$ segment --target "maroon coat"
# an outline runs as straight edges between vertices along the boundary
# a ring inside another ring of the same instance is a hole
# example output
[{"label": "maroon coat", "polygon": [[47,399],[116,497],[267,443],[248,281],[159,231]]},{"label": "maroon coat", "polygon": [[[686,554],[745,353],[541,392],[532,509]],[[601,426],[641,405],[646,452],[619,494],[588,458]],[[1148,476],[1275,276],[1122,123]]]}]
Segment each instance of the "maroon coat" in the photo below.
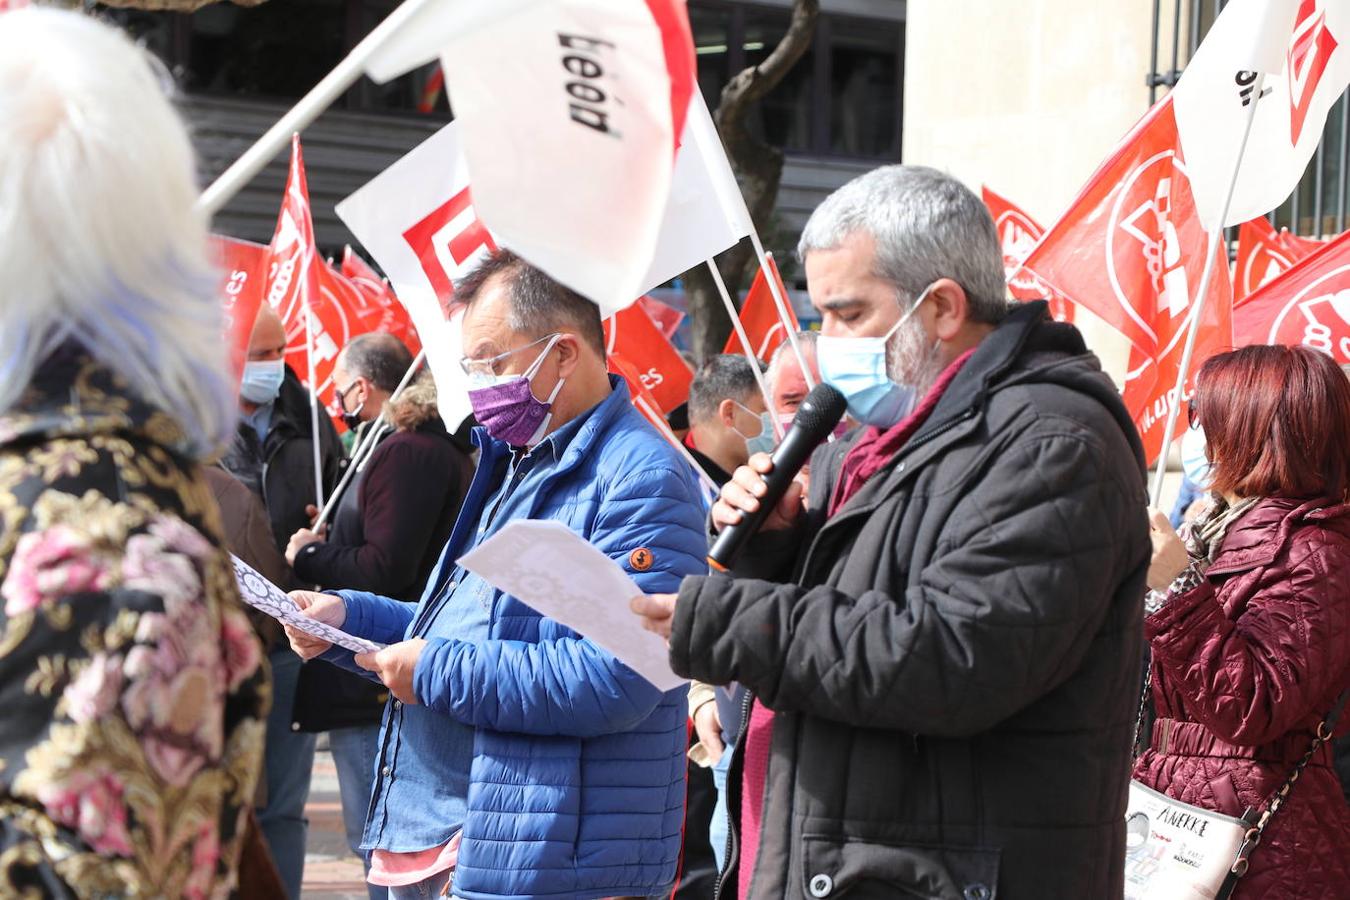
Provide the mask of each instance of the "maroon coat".
[{"label": "maroon coat", "polygon": [[[1350,505],[1268,498],[1255,506],[1231,528],[1202,585],[1171,600],[1144,623],[1154,658],[1154,696],[1158,716],[1151,748],[1137,760],[1135,778],[1176,799],[1233,816],[1264,804],[1310,747],[1315,728],[1350,683]],[[1310,763],[1252,855],[1250,869],[1233,896],[1245,900],[1329,900],[1350,896],[1350,814],[1332,765],[1330,748],[1324,746]],[[1349,724],[1344,716],[1336,732],[1343,733]]]}]

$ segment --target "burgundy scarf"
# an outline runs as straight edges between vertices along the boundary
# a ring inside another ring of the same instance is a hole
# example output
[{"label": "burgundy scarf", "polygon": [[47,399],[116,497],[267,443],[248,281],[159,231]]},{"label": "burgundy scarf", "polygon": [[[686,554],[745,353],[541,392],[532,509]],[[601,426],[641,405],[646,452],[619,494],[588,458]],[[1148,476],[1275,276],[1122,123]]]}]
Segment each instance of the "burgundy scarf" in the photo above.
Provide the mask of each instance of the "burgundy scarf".
[{"label": "burgundy scarf", "polygon": [[835,491],[829,505],[828,514],[831,518],[870,478],[889,465],[895,456],[928,419],[947,388],[973,353],[971,348],[949,364],[914,411],[897,424],[884,431],[872,425],[848,453],[842,463]]}]

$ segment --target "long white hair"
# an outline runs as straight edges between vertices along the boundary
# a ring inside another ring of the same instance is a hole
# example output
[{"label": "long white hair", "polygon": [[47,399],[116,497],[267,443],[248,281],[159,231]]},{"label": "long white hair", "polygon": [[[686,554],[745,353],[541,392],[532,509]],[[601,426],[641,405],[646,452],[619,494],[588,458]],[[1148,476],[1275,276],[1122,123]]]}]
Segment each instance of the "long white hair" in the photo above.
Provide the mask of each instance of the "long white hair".
[{"label": "long white hair", "polygon": [[236,414],[227,367],[223,310],[217,294],[217,274],[208,257],[206,220],[193,210],[197,192],[194,156],[185,127],[167,98],[170,81],[162,66],[119,31],[82,14],[34,7],[0,15],[0,314],[0,416],[11,411],[45,358],[64,341],[77,340],[99,361],[124,378],[142,399],[174,417],[188,434],[188,452],[205,458],[222,448],[230,435]]}]

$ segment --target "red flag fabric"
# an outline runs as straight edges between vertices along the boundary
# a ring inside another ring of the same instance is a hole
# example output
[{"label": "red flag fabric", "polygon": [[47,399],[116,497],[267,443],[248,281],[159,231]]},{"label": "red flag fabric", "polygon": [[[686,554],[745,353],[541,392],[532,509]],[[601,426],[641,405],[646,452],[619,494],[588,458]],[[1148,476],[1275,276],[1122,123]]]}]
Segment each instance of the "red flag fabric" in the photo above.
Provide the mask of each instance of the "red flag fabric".
[{"label": "red flag fabric", "polygon": [[1243,299],[1291,267],[1294,262],[1309,252],[1301,248],[1295,249],[1287,246],[1266,218],[1260,217],[1241,224],[1239,230],[1237,255],[1234,273],[1234,302],[1236,307]]},{"label": "red flag fabric", "polygon": [[438,62],[433,71],[429,73],[417,104],[417,111],[423,114],[429,114],[434,111],[437,102],[444,87],[444,72]]},{"label": "red flag fabric", "polygon": [[1051,314],[1056,321],[1072,322],[1074,318],[1074,306],[1069,300],[1054,293],[1021,266],[1023,262],[1045,230],[1022,209],[987,187],[982,187],[983,199],[994,219],[1003,255],[1009,295],[1020,300],[1048,299]]},{"label": "red flag fabric", "polygon": [[220,294],[225,312],[232,370],[237,380],[241,376],[254,323],[264,298],[264,281],[269,263],[268,248],[263,245],[218,235],[211,235],[211,250],[222,272]]},{"label": "red flag fabric", "polygon": [[1250,295],[1234,311],[1234,337],[1236,345],[1263,344],[1304,345],[1331,355],[1340,365],[1350,364],[1350,233],[1346,233],[1294,264],[1291,268]]},{"label": "red flag fabric", "polygon": [[[1054,290],[1096,314],[1125,335],[1138,352],[1132,358],[1124,393],[1125,405],[1135,419],[1150,459],[1162,452],[1162,438],[1170,396],[1174,390],[1186,334],[1194,314],[1194,294],[1202,277],[1208,240],[1196,214],[1185,164],[1178,152],[1176,123],[1170,102],[1166,97],[1136,125],[1110,157],[1102,164],[1064,216],[1045,234],[1024,265]],[[1221,255],[1211,278],[1190,373],[1212,354],[1231,348],[1232,289],[1226,255]]]},{"label": "red flag fabric", "polygon": [[1287,228],[1282,228],[1279,233],[1280,244],[1297,259],[1301,258],[1317,251],[1325,245],[1324,241],[1308,238],[1300,237],[1291,233]]},{"label": "red flag fabric", "polygon": [[[316,388],[319,398],[332,415],[336,408],[332,370],[339,352],[351,334],[351,303],[360,301],[360,294],[351,283],[319,260],[316,248],[301,146],[298,135],[293,137],[291,163],[284,197],[275,232],[268,250],[270,263],[265,298],[283,319],[287,337],[286,362],[307,385],[309,380],[310,355],[312,351]],[[306,324],[307,316],[312,323],[309,330]]]},{"label": "red flag fabric", "polygon": [[640,398],[654,411],[661,412],[661,405],[643,382],[642,375],[635,364],[618,354],[610,354],[607,359],[608,368],[611,373],[621,376],[625,381],[629,389],[633,405],[650,420],[652,418],[642,404],[637,402]]},{"label": "red flag fabric", "polygon": [[650,392],[660,412],[666,414],[687,400],[694,372],[640,306],[633,304],[606,320],[605,325],[608,355],[632,363],[638,376],[640,384]]},{"label": "red flag fabric", "polygon": [[421,342],[407,309],[400,302],[384,280],[348,245],[344,250],[340,273],[353,284],[363,299],[359,314],[363,321],[364,330],[386,332],[400,339],[415,357],[421,349]]},{"label": "red flag fabric", "polygon": [[[777,307],[765,276],[765,270],[761,267],[757,273],[740,311],[740,319],[747,335],[752,344],[751,352],[758,359],[767,360],[781,343],[787,340],[788,332],[778,314]],[[743,354],[742,344],[734,329],[722,351],[727,354]],[[783,298],[788,296],[775,261],[769,256],[769,268]],[[800,328],[794,311],[789,304],[788,309],[794,334]]]},{"label": "red flag fabric", "polygon": [[644,296],[639,299],[638,303],[668,340],[672,340],[686,315],[681,311],[649,296]]}]

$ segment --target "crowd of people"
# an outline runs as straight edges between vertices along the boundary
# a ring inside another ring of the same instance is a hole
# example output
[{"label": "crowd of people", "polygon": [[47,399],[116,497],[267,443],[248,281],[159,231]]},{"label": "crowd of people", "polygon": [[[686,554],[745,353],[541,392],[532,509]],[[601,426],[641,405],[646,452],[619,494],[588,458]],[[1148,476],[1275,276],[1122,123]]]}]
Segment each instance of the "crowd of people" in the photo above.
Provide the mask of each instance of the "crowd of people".
[{"label": "crowd of people", "polygon": [[[1350,379],[1326,356],[1302,347],[1249,346],[1210,357],[1196,375],[1187,471],[1195,487],[1172,521],[1146,504],[1144,448],[1115,386],[1074,326],[1052,321],[1043,302],[1010,303],[996,229],[984,204],[955,178],[922,166],[886,166],[855,178],[814,210],[797,247],[820,324],[763,361],[718,354],[697,366],[676,448],[633,407],[625,382],[609,373],[599,308],[511,251],[496,251],[457,286],[472,425],[451,433],[439,416],[436,385],[394,336],[369,333],[343,347],[333,376],[349,449],[285,361],[286,328],[266,304],[254,324],[240,379],[229,372],[190,143],[148,56],[116,31],[73,12],[8,13],[0,41],[0,340],[0,897],[299,897],[307,842],[305,810],[318,733],[325,733],[337,768],[347,841],[364,863],[371,897],[1109,899],[1123,896],[1130,783],[1232,818],[1262,812],[1232,897],[1328,900],[1350,896],[1350,809],[1332,748],[1350,681]],[[513,521],[557,521],[621,565],[642,593],[612,616],[633,617],[668,640],[670,666],[691,684],[664,693],[596,643],[497,589],[458,560]],[[849,414],[772,507],[729,572],[709,572],[709,540],[767,505],[774,446],[817,381],[843,394]],[[239,603],[230,553],[287,591],[303,615],[382,647],[355,653]],[[721,488],[709,509],[691,459]]]}]

